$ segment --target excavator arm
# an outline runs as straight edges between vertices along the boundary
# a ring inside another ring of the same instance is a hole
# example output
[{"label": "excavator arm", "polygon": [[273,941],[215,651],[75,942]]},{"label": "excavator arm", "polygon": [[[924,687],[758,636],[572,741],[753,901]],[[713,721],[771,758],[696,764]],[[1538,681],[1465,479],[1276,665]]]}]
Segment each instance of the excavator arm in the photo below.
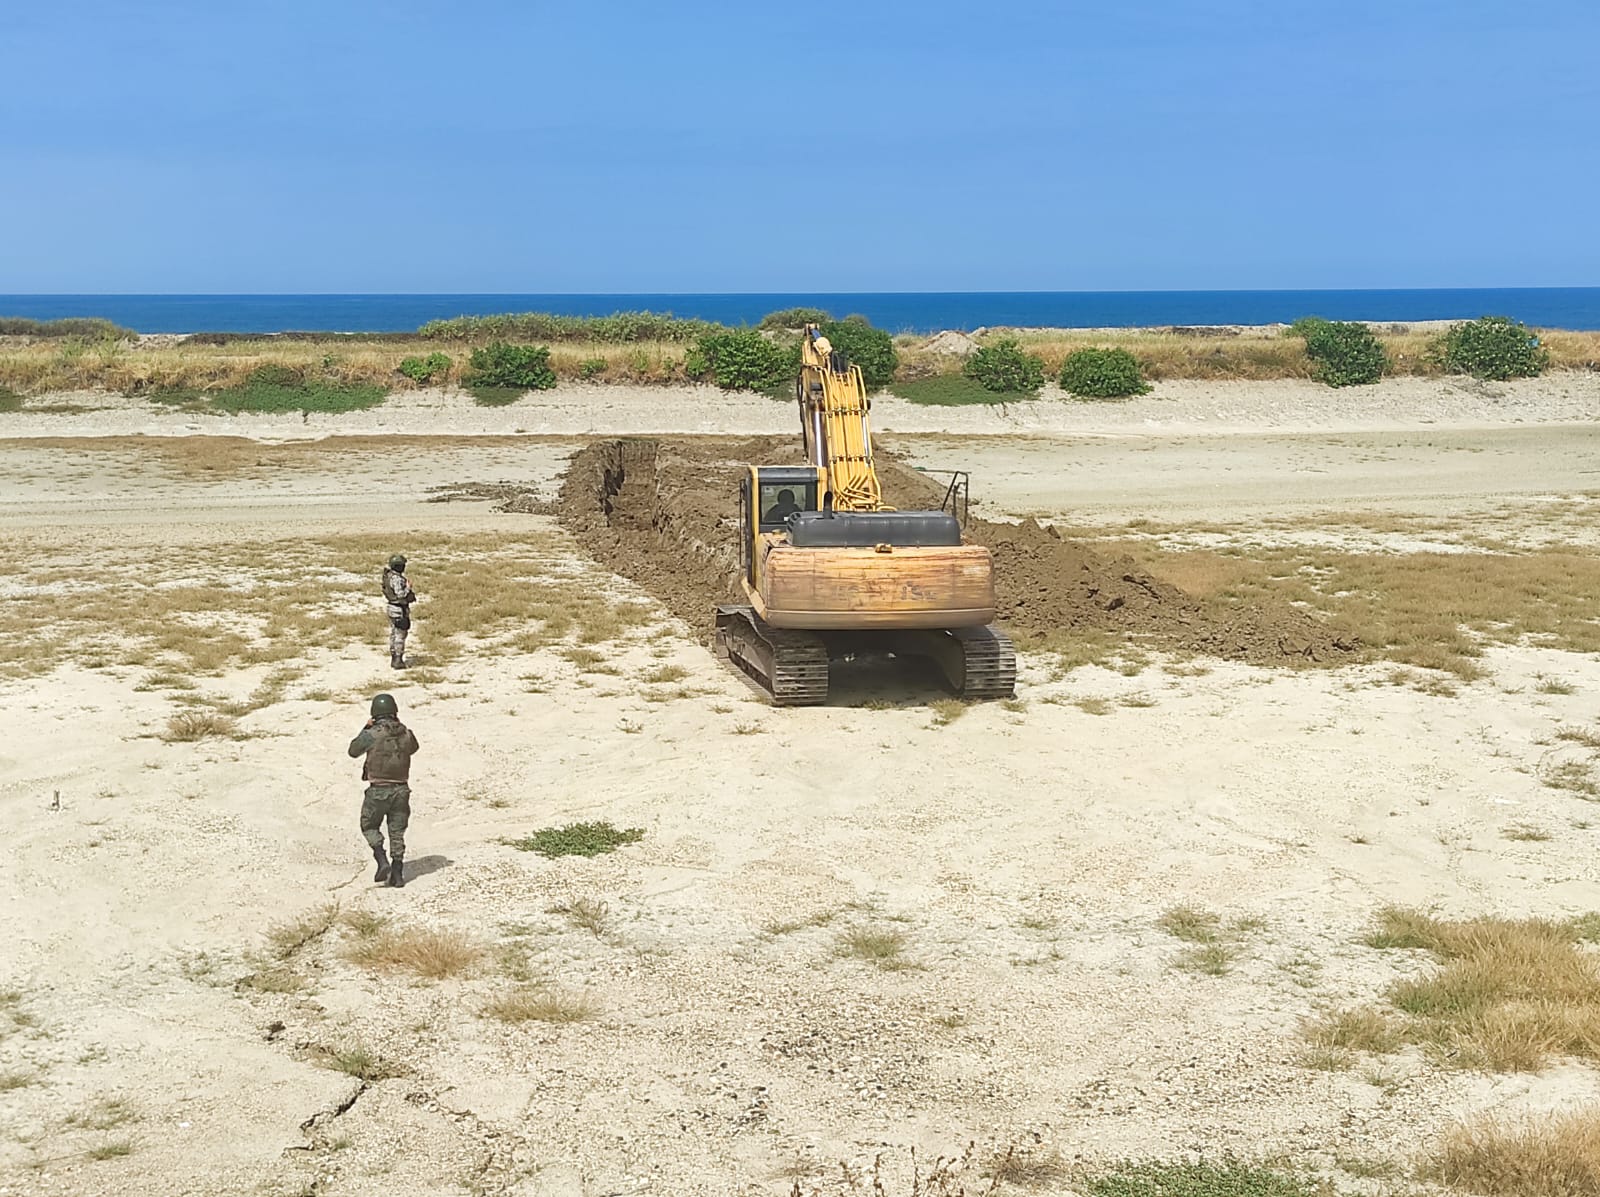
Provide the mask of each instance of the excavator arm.
[{"label": "excavator arm", "polygon": [[870,402],[860,368],[833,351],[830,343],[815,324],[805,328],[801,345],[801,367],[797,384],[807,462],[822,471],[824,507],[840,512],[870,512],[886,510],[873,460],[869,414]]}]

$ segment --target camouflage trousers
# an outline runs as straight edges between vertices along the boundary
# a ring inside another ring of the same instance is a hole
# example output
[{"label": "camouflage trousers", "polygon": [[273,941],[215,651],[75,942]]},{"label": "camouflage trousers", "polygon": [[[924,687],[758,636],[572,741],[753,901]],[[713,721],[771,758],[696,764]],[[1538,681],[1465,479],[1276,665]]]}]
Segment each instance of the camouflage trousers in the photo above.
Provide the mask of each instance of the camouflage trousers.
[{"label": "camouflage trousers", "polygon": [[365,792],[360,814],[360,829],[369,846],[376,850],[383,846],[383,837],[380,827],[387,821],[390,856],[403,857],[405,850],[404,834],[409,822],[410,785],[370,785]]},{"label": "camouflage trousers", "polygon": [[389,646],[391,658],[403,657],[409,628],[409,620],[402,624],[392,620],[389,638]]}]

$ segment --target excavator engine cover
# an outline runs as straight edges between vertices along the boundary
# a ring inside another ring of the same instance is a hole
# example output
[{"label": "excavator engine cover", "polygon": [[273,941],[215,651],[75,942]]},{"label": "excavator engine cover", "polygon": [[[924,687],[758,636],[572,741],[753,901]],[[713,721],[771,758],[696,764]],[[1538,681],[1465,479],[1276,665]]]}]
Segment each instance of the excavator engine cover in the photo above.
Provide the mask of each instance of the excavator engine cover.
[{"label": "excavator engine cover", "polygon": [[907,547],[953,547],[961,544],[960,525],[954,516],[940,511],[821,512],[801,511],[790,516],[787,524],[790,544],[797,548],[875,547],[884,544]]}]

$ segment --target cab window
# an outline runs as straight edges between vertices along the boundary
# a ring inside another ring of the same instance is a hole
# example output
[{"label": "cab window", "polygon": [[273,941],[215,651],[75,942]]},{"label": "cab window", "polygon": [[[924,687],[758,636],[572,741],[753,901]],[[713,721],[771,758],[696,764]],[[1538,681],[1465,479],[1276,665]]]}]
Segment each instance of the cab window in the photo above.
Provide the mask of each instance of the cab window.
[{"label": "cab window", "polygon": [[815,509],[815,483],[764,483],[760,487],[759,503],[760,523],[764,529],[771,530],[782,525],[788,516],[796,512]]}]

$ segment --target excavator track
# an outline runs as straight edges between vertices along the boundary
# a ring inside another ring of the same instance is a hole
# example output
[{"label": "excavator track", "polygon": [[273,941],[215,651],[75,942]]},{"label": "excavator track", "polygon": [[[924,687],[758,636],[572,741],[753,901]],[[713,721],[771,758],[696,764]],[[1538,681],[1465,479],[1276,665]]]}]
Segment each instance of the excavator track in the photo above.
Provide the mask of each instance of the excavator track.
[{"label": "excavator track", "polygon": [[958,689],[963,697],[974,699],[1010,698],[1014,694],[1016,674],[1016,660],[1014,647],[1009,637],[991,625],[953,630],[950,634],[962,647],[963,675]]},{"label": "excavator track", "polygon": [[760,619],[749,606],[719,606],[716,611],[716,652],[743,671],[776,706],[822,705],[828,697],[829,655],[825,641],[816,633],[773,628]]}]

